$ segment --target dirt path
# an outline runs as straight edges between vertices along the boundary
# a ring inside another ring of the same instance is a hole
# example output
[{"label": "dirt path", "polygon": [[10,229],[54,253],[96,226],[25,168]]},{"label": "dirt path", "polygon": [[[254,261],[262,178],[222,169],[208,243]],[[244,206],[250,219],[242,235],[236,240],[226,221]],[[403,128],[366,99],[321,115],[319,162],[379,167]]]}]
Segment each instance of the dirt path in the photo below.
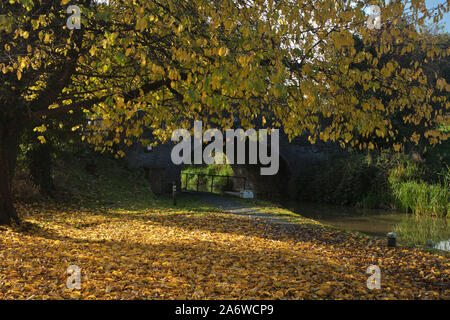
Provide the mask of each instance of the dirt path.
[{"label": "dirt path", "polygon": [[208,193],[192,193],[200,200],[221,210],[222,212],[236,215],[245,216],[249,218],[256,219],[271,224],[275,224],[283,227],[289,229],[295,225],[290,222],[276,217],[272,215],[250,207],[236,201],[231,198],[219,195]]}]

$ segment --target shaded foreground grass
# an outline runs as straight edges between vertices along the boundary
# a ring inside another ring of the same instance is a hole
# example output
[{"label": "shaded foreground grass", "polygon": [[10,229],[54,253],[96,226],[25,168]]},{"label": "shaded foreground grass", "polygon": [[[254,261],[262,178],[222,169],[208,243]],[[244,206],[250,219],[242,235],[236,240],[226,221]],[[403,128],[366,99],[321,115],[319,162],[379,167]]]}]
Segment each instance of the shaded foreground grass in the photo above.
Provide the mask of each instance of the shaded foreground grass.
[{"label": "shaded foreground grass", "polygon": [[[147,194],[143,183],[139,192],[122,193],[115,198],[101,199],[100,192],[96,201],[92,189],[86,188],[79,192],[89,192],[92,198],[81,205],[58,205],[50,203],[17,204],[25,223],[23,227],[0,227],[0,299],[250,299],[413,299],[450,299],[449,285],[450,267],[448,256],[407,248],[388,249],[382,241],[323,226],[308,219],[296,218],[294,228],[285,229],[239,216],[222,213],[187,196],[180,197],[177,208],[171,208],[170,199],[157,199]],[[71,265],[78,265],[82,271],[81,290],[66,288],[67,268]],[[373,264],[381,267],[381,290],[368,290],[366,268]]]}]

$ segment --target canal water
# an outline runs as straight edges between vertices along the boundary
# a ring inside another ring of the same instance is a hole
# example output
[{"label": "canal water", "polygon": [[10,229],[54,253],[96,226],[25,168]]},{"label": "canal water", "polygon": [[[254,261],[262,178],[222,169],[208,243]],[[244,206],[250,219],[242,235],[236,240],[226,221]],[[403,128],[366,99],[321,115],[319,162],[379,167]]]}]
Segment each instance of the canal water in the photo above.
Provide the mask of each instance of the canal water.
[{"label": "canal water", "polygon": [[441,218],[417,217],[410,214],[388,210],[356,208],[314,203],[291,201],[280,203],[290,210],[301,215],[321,222],[328,225],[351,231],[356,231],[375,236],[385,236],[389,232],[394,232],[398,233],[400,242],[411,244],[432,246],[441,250],[450,251],[450,219]]}]

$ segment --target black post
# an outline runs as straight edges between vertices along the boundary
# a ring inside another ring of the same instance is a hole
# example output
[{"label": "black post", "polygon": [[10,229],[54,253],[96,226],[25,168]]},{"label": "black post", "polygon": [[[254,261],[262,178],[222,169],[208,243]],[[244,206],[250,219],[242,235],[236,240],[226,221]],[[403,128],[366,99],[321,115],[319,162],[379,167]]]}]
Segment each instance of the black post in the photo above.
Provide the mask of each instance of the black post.
[{"label": "black post", "polygon": [[176,183],[174,180],[173,185],[172,191],[173,197],[173,205],[176,206]]},{"label": "black post", "polygon": [[188,179],[189,175],[187,173],[185,176],[186,178],[185,189],[187,192],[188,188],[187,190],[188,186]]},{"label": "black post", "polygon": [[397,234],[393,232],[389,232],[387,235],[387,246],[390,247],[396,247],[396,242]]},{"label": "black post", "polygon": [[197,186],[196,190],[198,193],[199,189],[199,184],[200,176],[201,175],[197,174]]},{"label": "black post", "polygon": [[214,180],[214,176],[212,176],[211,189],[211,193],[213,193],[213,188]]}]

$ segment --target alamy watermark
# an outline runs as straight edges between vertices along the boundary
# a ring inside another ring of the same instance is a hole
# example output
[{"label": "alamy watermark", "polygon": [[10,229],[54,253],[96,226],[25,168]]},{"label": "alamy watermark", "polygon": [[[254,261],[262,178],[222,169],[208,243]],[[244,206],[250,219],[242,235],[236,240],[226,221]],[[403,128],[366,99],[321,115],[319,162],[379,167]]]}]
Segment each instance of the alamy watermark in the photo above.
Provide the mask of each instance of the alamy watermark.
[{"label": "alamy watermark", "polygon": [[367,284],[367,288],[371,290],[376,289],[381,289],[381,271],[378,265],[371,265],[367,268],[366,273],[372,275],[368,277],[366,284]]},{"label": "alamy watermark", "polygon": [[67,268],[67,274],[69,274],[69,277],[67,278],[66,287],[69,289],[81,289],[81,268],[76,265],[72,265]]},{"label": "alamy watermark", "polygon": [[69,30],[77,29],[81,29],[81,12],[80,8],[76,5],[71,5],[66,9],[67,14],[71,14],[68,18],[66,24]]},{"label": "alamy watermark", "polygon": [[381,10],[379,6],[375,5],[372,5],[368,7],[371,12],[367,21],[367,27],[371,30],[377,29],[377,30],[381,28]]},{"label": "alamy watermark", "polygon": [[[268,153],[269,146],[267,129],[261,129],[257,131],[253,129],[249,129],[245,131],[242,129],[229,129],[225,131],[226,161],[229,164],[262,164],[260,171],[261,175],[275,175],[279,169],[279,129],[272,129],[270,133],[270,156]],[[217,129],[207,129],[204,134],[202,129],[203,125],[201,121],[194,121],[194,135],[193,142],[189,131],[185,129],[176,129],[172,134],[172,141],[179,143],[175,145],[171,153],[171,159],[173,163],[177,165],[184,164],[191,164],[192,160],[192,145],[194,150],[194,164],[223,164],[224,156],[223,150],[224,142],[224,135]],[[203,151],[203,141],[210,142]],[[248,156],[246,152],[246,145],[248,145]],[[248,163],[245,162],[248,158]],[[180,138],[183,140],[179,142]]]},{"label": "alamy watermark", "polygon": [[[81,29],[81,10],[79,6],[75,5],[70,5],[67,9],[67,14],[72,14],[68,17],[66,25],[70,30],[75,29]],[[377,5],[371,5],[367,8],[370,13],[367,22],[367,26],[370,30],[379,29],[381,28],[381,8]],[[99,3],[104,3],[109,4],[109,1],[103,1],[96,1]]]}]

